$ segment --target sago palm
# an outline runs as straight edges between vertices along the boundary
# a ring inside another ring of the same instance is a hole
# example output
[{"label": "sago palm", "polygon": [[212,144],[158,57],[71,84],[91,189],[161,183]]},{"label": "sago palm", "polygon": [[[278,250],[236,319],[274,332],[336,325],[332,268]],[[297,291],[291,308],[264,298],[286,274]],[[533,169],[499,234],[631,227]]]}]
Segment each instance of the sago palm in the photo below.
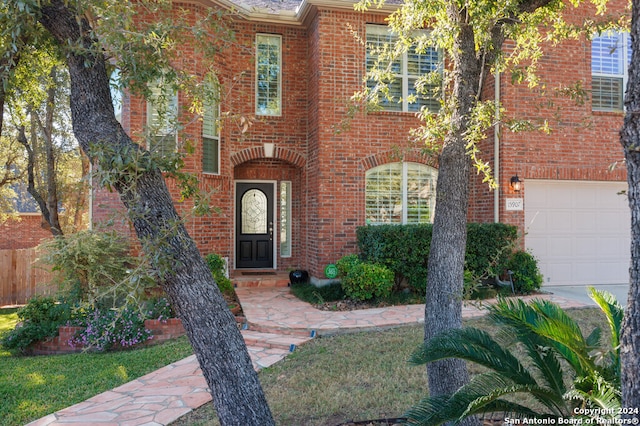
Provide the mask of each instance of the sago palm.
[{"label": "sago palm", "polygon": [[[623,309],[610,294],[589,288],[590,295],[604,313],[611,329],[611,347],[604,352],[600,349],[601,331],[597,328],[585,338],[578,325],[556,304],[541,299],[526,303],[519,299],[511,300],[501,299],[494,305],[489,307],[489,319],[502,329],[496,339],[484,331],[471,327],[449,330],[429,340],[412,355],[410,362],[417,365],[454,357],[473,362],[486,367],[487,371],[477,375],[466,385],[453,394],[425,398],[405,414],[409,424],[435,426],[448,422],[455,423],[471,415],[501,412],[504,416],[545,418],[574,417],[574,408],[578,406],[586,408],[614,408],[619,405],[619,367],[618,340]],[[567,375],[574,381],[568,389],[564,379]],[[520,347],[519,356],[510,348]]]}]

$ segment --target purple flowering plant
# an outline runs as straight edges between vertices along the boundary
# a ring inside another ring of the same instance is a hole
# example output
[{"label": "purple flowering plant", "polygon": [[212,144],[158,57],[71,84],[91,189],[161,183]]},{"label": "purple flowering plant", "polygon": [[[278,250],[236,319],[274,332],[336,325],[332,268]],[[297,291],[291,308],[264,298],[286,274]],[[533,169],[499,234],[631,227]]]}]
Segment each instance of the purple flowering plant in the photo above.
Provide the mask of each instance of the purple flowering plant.
[{"label": "purple flowering plant", "polygon": [[78,332],[74,338],[69,342],[71,346],[78,347],[94,348],[100,351],[116,348],[126,348],[134,346],[149,340],[153,337],[150,331],[144,327],[145,316],[139,310],[129,307],[125,307],[117,310],[115,309],[103,310],[97,309],[87,313],[86,317],[74,324],[85,328]]}]

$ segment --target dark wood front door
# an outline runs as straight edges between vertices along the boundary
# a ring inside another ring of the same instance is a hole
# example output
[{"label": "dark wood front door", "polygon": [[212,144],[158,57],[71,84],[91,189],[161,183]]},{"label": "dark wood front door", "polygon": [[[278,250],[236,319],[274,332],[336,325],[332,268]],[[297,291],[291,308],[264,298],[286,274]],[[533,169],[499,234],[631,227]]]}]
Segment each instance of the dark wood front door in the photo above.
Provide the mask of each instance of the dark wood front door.
[{"label": "dark wood front door", "polygon": [[273,197],[274,183],[237,183],[236,188],[236,268],[273,268],[273,237],[274,233],[273,212]]}]

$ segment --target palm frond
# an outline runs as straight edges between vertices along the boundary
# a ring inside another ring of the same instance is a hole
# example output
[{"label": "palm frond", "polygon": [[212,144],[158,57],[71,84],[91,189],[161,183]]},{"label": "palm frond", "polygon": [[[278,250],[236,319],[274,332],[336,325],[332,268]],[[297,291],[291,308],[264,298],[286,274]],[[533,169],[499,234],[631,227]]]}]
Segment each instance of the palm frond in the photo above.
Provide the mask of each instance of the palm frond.
[{"label": "palm frond", "polygon": [[[452,398],[453,399],[459,394],[463,395],[463,399],[472,401],[468,406],[464,414],[466,416],[474,414],[495,412],[494,403],[506,395],[529,394],[540,403],[549,409],[550,413],[541,413],[538,409],[536,414],[553,416],[566,415],[570,411],[564,400],[562,395],[550,389],[542,387],[537,384],[530,384],[514,383],[497,373],[490,372],[476,376],[465,386],[460,389]],[[526,414],[533,409],[527,407],[525,411],[519,412],[521,414]]]},{"label": "palm frond", "polygon": [[430,397],[424,398],[417,404],[405,413],[403,417],[407,418],[406,424],[418,426],[438,426],[450,421],[454,421],[458,420],[461,412],[459,407],[449,405],[449,401],[450,397],[446,395]]},{"label": "palm frond", "polygon": [[604,314],[610,328],[611,333],[612,361],[616,369],[619,369],[619,351],[621,328],[624,315],[624,309],[612,294],[606,291],[597,290],[593,287],[588,287],[588,293],[590,297],[600,308]]},{"label": "palm frond", "polygon": [[432,338],[419,347],[410,357],[409,362],[415,365],[420,365],[447,358],[458,358],[473,362],[486,367],[517,383],[530,384],[537,383],[534,378],[514,355],[499,344],[485,331],[469,327],[461,329],[450,329]]}]

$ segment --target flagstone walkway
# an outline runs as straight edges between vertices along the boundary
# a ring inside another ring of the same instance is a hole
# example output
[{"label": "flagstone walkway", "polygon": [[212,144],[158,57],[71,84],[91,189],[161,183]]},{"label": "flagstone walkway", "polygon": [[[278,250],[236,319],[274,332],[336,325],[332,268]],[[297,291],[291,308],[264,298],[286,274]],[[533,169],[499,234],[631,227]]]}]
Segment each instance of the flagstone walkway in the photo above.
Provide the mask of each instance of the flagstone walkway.
[{"label": "flagstone walkway", "polygon": [[[247,321],[243,336],[256,369],[267,367],[279,361],[298,346],[317,336],[366,330],[377,330],[406,325],[422,323],[424,318],[424,305],[412,305],[339,312],[321,311],[298,299],[290,293],[288,288],[238,288],[237,292]],[[125,426],[155,426],[166,425],[210,400],[210,395],[195,356],[191,356],[85,401],[44,417],[28,424],[34,426],[74,425]],[[484,315],[481,303],[466,303],[463,308],[463,317],[468,318]],[[565,308],[586,306],[582,303],[551,295],[535,296],[548,299]]]}]

